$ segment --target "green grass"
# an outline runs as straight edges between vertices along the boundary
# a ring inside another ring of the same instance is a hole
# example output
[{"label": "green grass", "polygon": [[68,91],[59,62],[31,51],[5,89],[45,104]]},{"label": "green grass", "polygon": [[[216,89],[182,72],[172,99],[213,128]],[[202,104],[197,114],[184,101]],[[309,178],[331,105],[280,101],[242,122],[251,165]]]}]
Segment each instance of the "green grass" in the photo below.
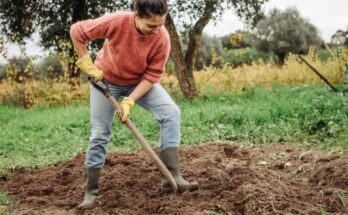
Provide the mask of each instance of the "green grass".
[{"label": "green grass", "polygon": [[9,214],[9,210],[10,208],[15,206],[17,203],[14,201],[9,199],[7,195],[4,193],[0,192],[0,214]]},{"label": "green grass", "polygon": [[[296,86],[294,87],[275,87],[272,91],[262,88],[251,89],[239,95],[228,93],[201,97],[192,101],[181,100],[177,102],[182,112],[182,145],[192,145],[212,141],[231,140],[243,143],[290,143],[309,144],[322,149],[342,148],[348,149],[348,97],[333,92],[322,86]],[[0,106],[0,172],[9,169],[20,166],[29,167],[53,164],[69,159],[78,153],[86,149],[89,136],[89,106],[82,104],[74,104],[64,107],[40,108],[28,110],[6,106]],[[159,132],[159,125],[148,113],[137,106],[132,113],[133,121],[151,145],[158,146]],[[112,137],[109,146],[109,150],[131,151],[140,148],[140,144],[136,141],[124,125],[120,125],[116,119],[115,120]]]}]

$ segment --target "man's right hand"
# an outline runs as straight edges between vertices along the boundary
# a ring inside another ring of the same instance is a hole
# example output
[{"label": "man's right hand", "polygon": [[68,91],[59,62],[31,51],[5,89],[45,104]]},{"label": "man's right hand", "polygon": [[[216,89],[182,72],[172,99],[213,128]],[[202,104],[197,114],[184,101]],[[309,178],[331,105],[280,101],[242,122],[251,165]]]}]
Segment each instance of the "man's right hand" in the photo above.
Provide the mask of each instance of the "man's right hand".
[{"label": "man's right hand", "polygon": [[86,55],[76,61],[76,64],[78,68],[79,68],[88,75],[92,77],[95,81],[99,81],[103,79],[103,72],[96,67],[93,63],[91,58],[89,54],[86,54]]}]

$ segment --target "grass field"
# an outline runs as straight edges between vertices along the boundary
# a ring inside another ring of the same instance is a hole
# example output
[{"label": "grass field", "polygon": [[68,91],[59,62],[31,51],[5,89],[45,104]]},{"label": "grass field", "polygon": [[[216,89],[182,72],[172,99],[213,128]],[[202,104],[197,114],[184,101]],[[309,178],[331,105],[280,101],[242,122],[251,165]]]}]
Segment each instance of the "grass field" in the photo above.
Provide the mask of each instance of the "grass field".
[{"label": "grass field", "polygon": [[[241,143],[272,143],[276,144],[287,143],[309,144],[322,149],[348,149],[348,97],[333,92],[327,87],[315,85],[300,85],[298,86],[276,86],[269,90],[265,88],[255,88],[238,94],[224,93],[201,97],[192,101],[182,100],[177,101],[182,113],[182,144],[187,145],[199,144],[214,141],[232,140]],[[89,108],[87,104],[76,103],[66,106],[57,106],[49,108],[36,108],[28,110],[9,106],[0,106],[0,141],[0,171],[5,175],[6,169],[18,167],[30,167],[54,164],[68,159],[87,148],[89,133]],[[133,120],[141,132],[153,146],[158,146],[159,132],[159,125],[148,113],[137,106],[132,113]],[[109,146],[109,150],[131,151],[139,148],[140,146],[129,131],[115,119],[112,137]]]}]

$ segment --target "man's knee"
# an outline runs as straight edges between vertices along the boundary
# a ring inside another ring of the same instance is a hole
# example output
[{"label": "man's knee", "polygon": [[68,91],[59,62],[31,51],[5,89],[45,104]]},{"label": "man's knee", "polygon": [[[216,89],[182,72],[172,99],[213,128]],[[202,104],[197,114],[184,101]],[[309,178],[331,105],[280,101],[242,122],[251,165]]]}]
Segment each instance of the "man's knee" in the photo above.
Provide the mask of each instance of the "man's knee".
[{"label": "man's knee", "polygon": [[91,133],[90,140],[94,140],[98,141],[99,140],[103,142],[104,141],[108,141],[111,135],[111,125],[107,125],[103,123],[97,123],[92,121],[91,126]]},{"label": "man's knee", "polygon": [[166,109],[166,113],[165,115],[167,119],[175,119],[180,120],[181,112],[178,106],[174,104],[175,105],[172,105]]}]

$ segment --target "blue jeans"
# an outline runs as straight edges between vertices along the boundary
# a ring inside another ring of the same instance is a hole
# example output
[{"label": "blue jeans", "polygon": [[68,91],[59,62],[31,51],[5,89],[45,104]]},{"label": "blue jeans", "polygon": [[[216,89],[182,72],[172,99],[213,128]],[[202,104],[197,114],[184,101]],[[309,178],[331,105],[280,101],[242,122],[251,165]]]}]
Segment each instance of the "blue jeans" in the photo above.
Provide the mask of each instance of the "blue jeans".
[{"label": "blue jeans", "polygon": [[[85,166],[88,168],[102,168],[104,164],[107,151],[107,145],[110,139],[112,128],[112,124],[114,120],[114,110],[105,96],[98,91],[92,86],[90,86],[90,105],[91,127],[91,133],[85,161]],[[149,111],[160,124],[160,147],[162,150],[167,148],[179,146],[180,138],[180,111],[178,107],[163,87],[159,84],[154,84],[150,91],[136,101],[137,104]],[[112,95],[118,100],[122,96],[127,96],[134,90],[135,86],[123,87],[109,84],[109,89]]]}]

